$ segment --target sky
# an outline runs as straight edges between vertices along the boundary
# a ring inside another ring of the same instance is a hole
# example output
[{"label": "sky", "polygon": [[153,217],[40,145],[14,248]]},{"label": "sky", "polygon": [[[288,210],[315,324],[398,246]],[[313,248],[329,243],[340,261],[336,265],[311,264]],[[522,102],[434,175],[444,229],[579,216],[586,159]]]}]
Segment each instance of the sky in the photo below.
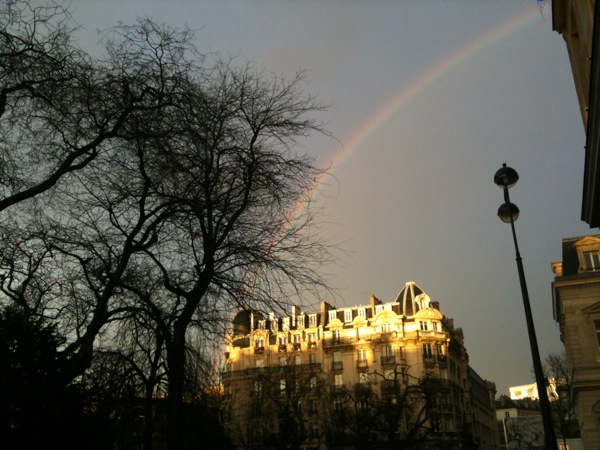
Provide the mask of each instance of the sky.
[{"label": "sky", "polygon": [[508,394],[508,387],[534,382],[531,356],[510,226],[499,221],[495,213],[503,200],[502,192],[493,182],[494,173],[505,163],[517,170],[521,179],[509,193],[522,212],[515,226],[542,357],[562,350],[558,325],[552,317],[551,262],[562,260],[561,239],[597,233],[580,220],[585,136],[565,43],[552,27],[550,2],[540,7],[536,0],[413,0],[370,1],[200,0],[71,0],[71,14],[79,24],[78,43],[87,52],[97,52],[97,31],[144,16],[179,29],[186,25],[196,30],[195,43],[202,52],[216,52],[243,65],[248,61],[286,78],[303,69],[307,75],[306,91],[331,106],[323,118],[332,137],[316,135],[301,143],[320,165],[332,168],[311,197],[322,210],[320,221],[323,236],[339,244],[338,264],[324,268],[338,294],[330,301],[338,307],[368,304],[371,293],[384,301],[393,301],[407,281],[415,281],[463,331],[471,365],[481,377],[496,383],[498,394]]}]

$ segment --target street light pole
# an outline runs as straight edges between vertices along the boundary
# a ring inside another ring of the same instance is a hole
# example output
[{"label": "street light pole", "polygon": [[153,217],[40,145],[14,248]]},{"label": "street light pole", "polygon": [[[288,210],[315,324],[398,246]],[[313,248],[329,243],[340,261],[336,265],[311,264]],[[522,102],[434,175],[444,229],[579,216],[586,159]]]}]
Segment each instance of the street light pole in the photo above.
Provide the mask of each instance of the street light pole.
[{"label": "street light pole", "polygon": [[516,205],[510,203],[509,192],[509,188],[515,185],[519,178],[517,172],[503,163],[503,167],[497,171],[494,177],[494,181],[499,187],[503,189],[504,197],[504,202],[498,210],[498,215],[501,220],[506,223],[510,222],[515,249],[517,266],[529,338],[533,362],[535,376],[538,392],[545,438],[545,446],[546,450],[557,450],[557,443],[552,418],[552,413],[547,392],[547,384],[543,372],[534,325],[533,319],[524,271],[516,236],[514,221],[518,218],[519,210]]}]

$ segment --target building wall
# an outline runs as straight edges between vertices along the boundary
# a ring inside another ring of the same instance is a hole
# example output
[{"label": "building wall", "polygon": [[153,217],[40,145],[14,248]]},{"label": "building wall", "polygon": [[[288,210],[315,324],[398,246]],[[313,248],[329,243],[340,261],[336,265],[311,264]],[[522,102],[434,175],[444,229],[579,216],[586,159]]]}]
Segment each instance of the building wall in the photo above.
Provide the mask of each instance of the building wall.
[{"label": "building wall", "polygon": [[563,262],[552,264],[556,276],[553,285],[555,320],[560,324],[561,338],[565,346],[568,362],[573,374],[572,391],[578,410],[578,419],[585,448],[600,448],[600,266],[590,267],[585,256],[586,252],[596,253],[597,261],[600,261],[600,236],[588,236],[576,238],[563,239]]},{"label": "building wall", "polygon": [[553,28],[563,36],[567,47],[584,126],[587,126],[590,85],[590,78],[593,32],[594,0],[553,0],[552,4],[553,22]]},{"label": "building wall", "polygon": [[[264,318],[257,312],[240,318],[227,342],[227,369],[224,379],[225,393],[231,400],[230,423],[239,425],[242,412],[252,401],[252,392],[257,380],[269,373],[275,374],[269,385],[277,391],[277,379],[283,373],[292,374],[313,387],[293,401],[305,405],[301,415],[310,437],[302,448],[326,448],[327,416],[335,407],[335,391],[358,393],[363,387],[383,399],[396,379],[405,387],[423,380],[434,380],[441,389],[437,400],[429,410],[428,426],[436,430],[431,436],[451,448],[462,448],[465,436],[491,450],[499,448],[494,404],[495,386],[479,377],[469,366],[462,330],[454,328],[452,320],[443,316],[435,303],[414,284],[409,283],[394,302],[383,303],[372,295],[370,304],[336,309],[327,302],[322,302],[320,311],[306,314],[294,307],[290,316]],[[247,429],[252,420],[243,420]],[[280,390],[278,399],[285,394]]]}]

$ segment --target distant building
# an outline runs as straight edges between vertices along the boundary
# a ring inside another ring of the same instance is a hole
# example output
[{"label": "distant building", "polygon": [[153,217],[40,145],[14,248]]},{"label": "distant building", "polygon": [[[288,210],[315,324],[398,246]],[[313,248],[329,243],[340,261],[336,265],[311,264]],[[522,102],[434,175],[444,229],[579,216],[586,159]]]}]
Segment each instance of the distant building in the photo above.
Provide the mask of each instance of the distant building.
[{"label": "distant building", "polygon": [[539,399],[538,391],[537,387],[537,383],[532,383],[524,385],[517,386],[513,386],[509,387],[510,398],[513,400],[517,400],[526,398]]},{"label": "distant building", "polygon": [[539,402],[537,399],[529,398],[525,397],[520,399],[514,399],[504,395],[498,398],[495,403],[498,428],[502,448],[513,450],[540,449],[544,449],[544,433]]},{"label": "distant building", "polygon": [[[424,431],[420,448],[470,448],[499,449],[494,406],[495,385],[481,378],[469,365],[462,330],[453,326],[453,320],[442,315],[438,306],[413,282],[408,282],[394,301],[384,303],[372,295],[369,305],[338,308],[322,301],[320,311],[305,313],[295,306],[287,316],[264,315],[254,311],[242,311],[236,316],[227,344],[227,368],[224,376],[225,400],[228,405],[226,415],[230,434],[236,437],[239,448],[261,448],[262,443],[288,439],[307,449],[346,448],[343,443],[366,439],[392,439],[414,423]],[[396,423],[390,419],[401,410],[406,417]],[[381,436],[388,420],[391,424],[391,435]],[[336,422],[336,414],[344,411],[343,423]]]},{"label": "distant building", "polygon": [[554,317],[560,327],[561,339],[564,344],[569,365],[572,372],[571,393],[578,412],[578,418],[583,444],[586,449],[600,449],[600,235],[562,239],[562,261],[551,264],[556,278],[552,284]]}]

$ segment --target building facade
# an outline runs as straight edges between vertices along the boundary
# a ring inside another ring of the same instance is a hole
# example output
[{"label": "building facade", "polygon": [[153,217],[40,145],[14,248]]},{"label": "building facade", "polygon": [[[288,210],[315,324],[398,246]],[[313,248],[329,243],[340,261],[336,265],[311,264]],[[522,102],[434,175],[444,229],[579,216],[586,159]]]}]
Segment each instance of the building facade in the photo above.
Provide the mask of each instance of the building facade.
[{"label": "building facade", "polygon": [[582,206],[581,219],[593,228],[600,227],[600,33],[595,31],[595,26],[600,15],[600,9],[594,0],[552,0],[553,29],[563,36],[567,48],[586,135]]},{"label": "building facade", "polygon": [[564,344],[569,365],[572,372],[571,394],[577,407],[579,425],[585,449],[600,449],[600,235],[563,239],[562,261],[551,264],[556,278],[552,284],[553,294],[554,317],[560,327],[561,339]]},{"label": "building facade", "polygon": [[223,380],[225,390],[227,428],[240,448],[261,448],[266,445],[316,449],[339,448],[360,448],[364,446],[416,443],[420,449],[482,448],[499,449],[494,403],[495,385],[481,378],[470,366],[461,328],[454,328],[453,321],[442,315],[438,306],[413,282],[408,282],[394,301],[383,303],[373,295],[367,305],[337,308],[326,302],[321,303],[320,311],[306,313],[294,306],[290,315],[279,317],[243,310],[234,319],[226,350],[227,365]]}]

